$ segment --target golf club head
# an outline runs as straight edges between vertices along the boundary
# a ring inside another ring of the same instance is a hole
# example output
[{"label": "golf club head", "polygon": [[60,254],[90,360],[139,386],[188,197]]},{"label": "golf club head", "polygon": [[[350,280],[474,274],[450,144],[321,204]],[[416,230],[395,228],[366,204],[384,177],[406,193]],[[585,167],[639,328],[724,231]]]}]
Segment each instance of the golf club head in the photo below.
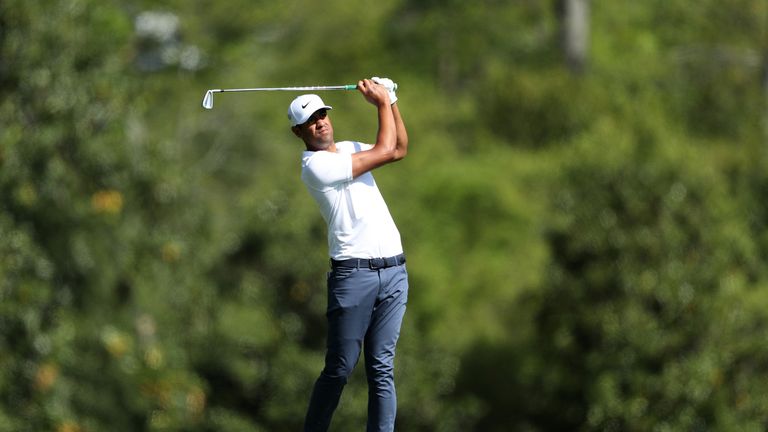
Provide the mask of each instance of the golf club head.
[{"label": "golf club head", "polygon": [[209,110],[213,108],[213,92],[212,90],[208,90],[205,95],[203,100],[202,103],[203,108],[207,109]]}]

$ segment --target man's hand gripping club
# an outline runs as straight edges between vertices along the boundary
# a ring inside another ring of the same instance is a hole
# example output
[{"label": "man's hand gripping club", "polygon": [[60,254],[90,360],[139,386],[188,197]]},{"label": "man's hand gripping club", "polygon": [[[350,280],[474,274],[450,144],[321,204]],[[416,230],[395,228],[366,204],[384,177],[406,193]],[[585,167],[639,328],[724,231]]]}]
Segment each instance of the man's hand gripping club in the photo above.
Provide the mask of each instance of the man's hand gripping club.
[{"label": "man's hand gripping club", "polygon": [[383,86],[387,89],[391,104],[394,104],[398,99],[396,95],[397,84],[392,81],[392,80],[388,78],[373,77],[370,79],[374,82]]}]

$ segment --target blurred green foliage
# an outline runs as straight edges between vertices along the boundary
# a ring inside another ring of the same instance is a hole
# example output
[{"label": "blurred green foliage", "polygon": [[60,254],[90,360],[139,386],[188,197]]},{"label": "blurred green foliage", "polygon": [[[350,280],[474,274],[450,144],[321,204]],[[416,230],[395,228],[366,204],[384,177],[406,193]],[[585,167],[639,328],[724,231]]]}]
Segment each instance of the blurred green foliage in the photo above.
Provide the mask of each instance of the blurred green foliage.
[{"label": "blurred green foliage", "polygon": [[[589,56],[583,73],[569,72],[560,49],[560,0],[450,2],[395,0],[379,2],[231,1],[7,0],[0,3],[0,431],[276,431],[300,429],[311,387],[323,363],[326,258],[325,225],[298,177],[300,142],[290,133],[284,113],[292,94],[218,94],[212,112],[199,104],[207,88],[343,84],[374,75],[394,78],[412,145],[408,158],[375,174],[403,235],[412,286],[397,359],[398,431],[697,430],[763,430],[768,426],[767,271],[762,259],[768,251],[766,191],[768,4],[759,0],[685,2],[681,0],[591,2]],[[337,139],[373,140],[377,128],[373,108],[354,92],[322,94],[332,106]],[[365,422],[367,390],[361,369],[348,384],[333,423],[336,430],[359,430]]]}]

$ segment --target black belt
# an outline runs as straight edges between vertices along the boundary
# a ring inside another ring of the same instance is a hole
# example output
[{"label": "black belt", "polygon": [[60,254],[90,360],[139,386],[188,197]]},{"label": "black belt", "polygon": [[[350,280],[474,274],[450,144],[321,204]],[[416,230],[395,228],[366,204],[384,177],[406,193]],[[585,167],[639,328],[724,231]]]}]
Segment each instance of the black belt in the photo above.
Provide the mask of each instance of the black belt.
[{"label": "black belt", "polygon": [[406,261],[405,254],[401,254],[396,256],[384,258],[361,259],[331,260],[331,267],[334,268],[338,267],[361,268],[366,268],[374,270],[397,266],[405,264]]}]

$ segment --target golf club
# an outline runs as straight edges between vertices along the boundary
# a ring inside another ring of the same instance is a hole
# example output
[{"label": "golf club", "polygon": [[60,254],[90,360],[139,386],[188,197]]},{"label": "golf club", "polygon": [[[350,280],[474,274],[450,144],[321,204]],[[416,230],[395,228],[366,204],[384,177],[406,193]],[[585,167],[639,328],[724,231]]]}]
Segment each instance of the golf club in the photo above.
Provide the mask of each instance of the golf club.
[{"label": "golf club", "polygon": [[260,88],[221,89],[211,89],[207,91],[202,102],[204,108],[209,110],[213,108],[213,93],[230,92],[239,92],[262,91],[314,91],[337,90],[352,90],[356,89],[356,85],[351,84],[349,85],[325,86],[284,87]]}]

